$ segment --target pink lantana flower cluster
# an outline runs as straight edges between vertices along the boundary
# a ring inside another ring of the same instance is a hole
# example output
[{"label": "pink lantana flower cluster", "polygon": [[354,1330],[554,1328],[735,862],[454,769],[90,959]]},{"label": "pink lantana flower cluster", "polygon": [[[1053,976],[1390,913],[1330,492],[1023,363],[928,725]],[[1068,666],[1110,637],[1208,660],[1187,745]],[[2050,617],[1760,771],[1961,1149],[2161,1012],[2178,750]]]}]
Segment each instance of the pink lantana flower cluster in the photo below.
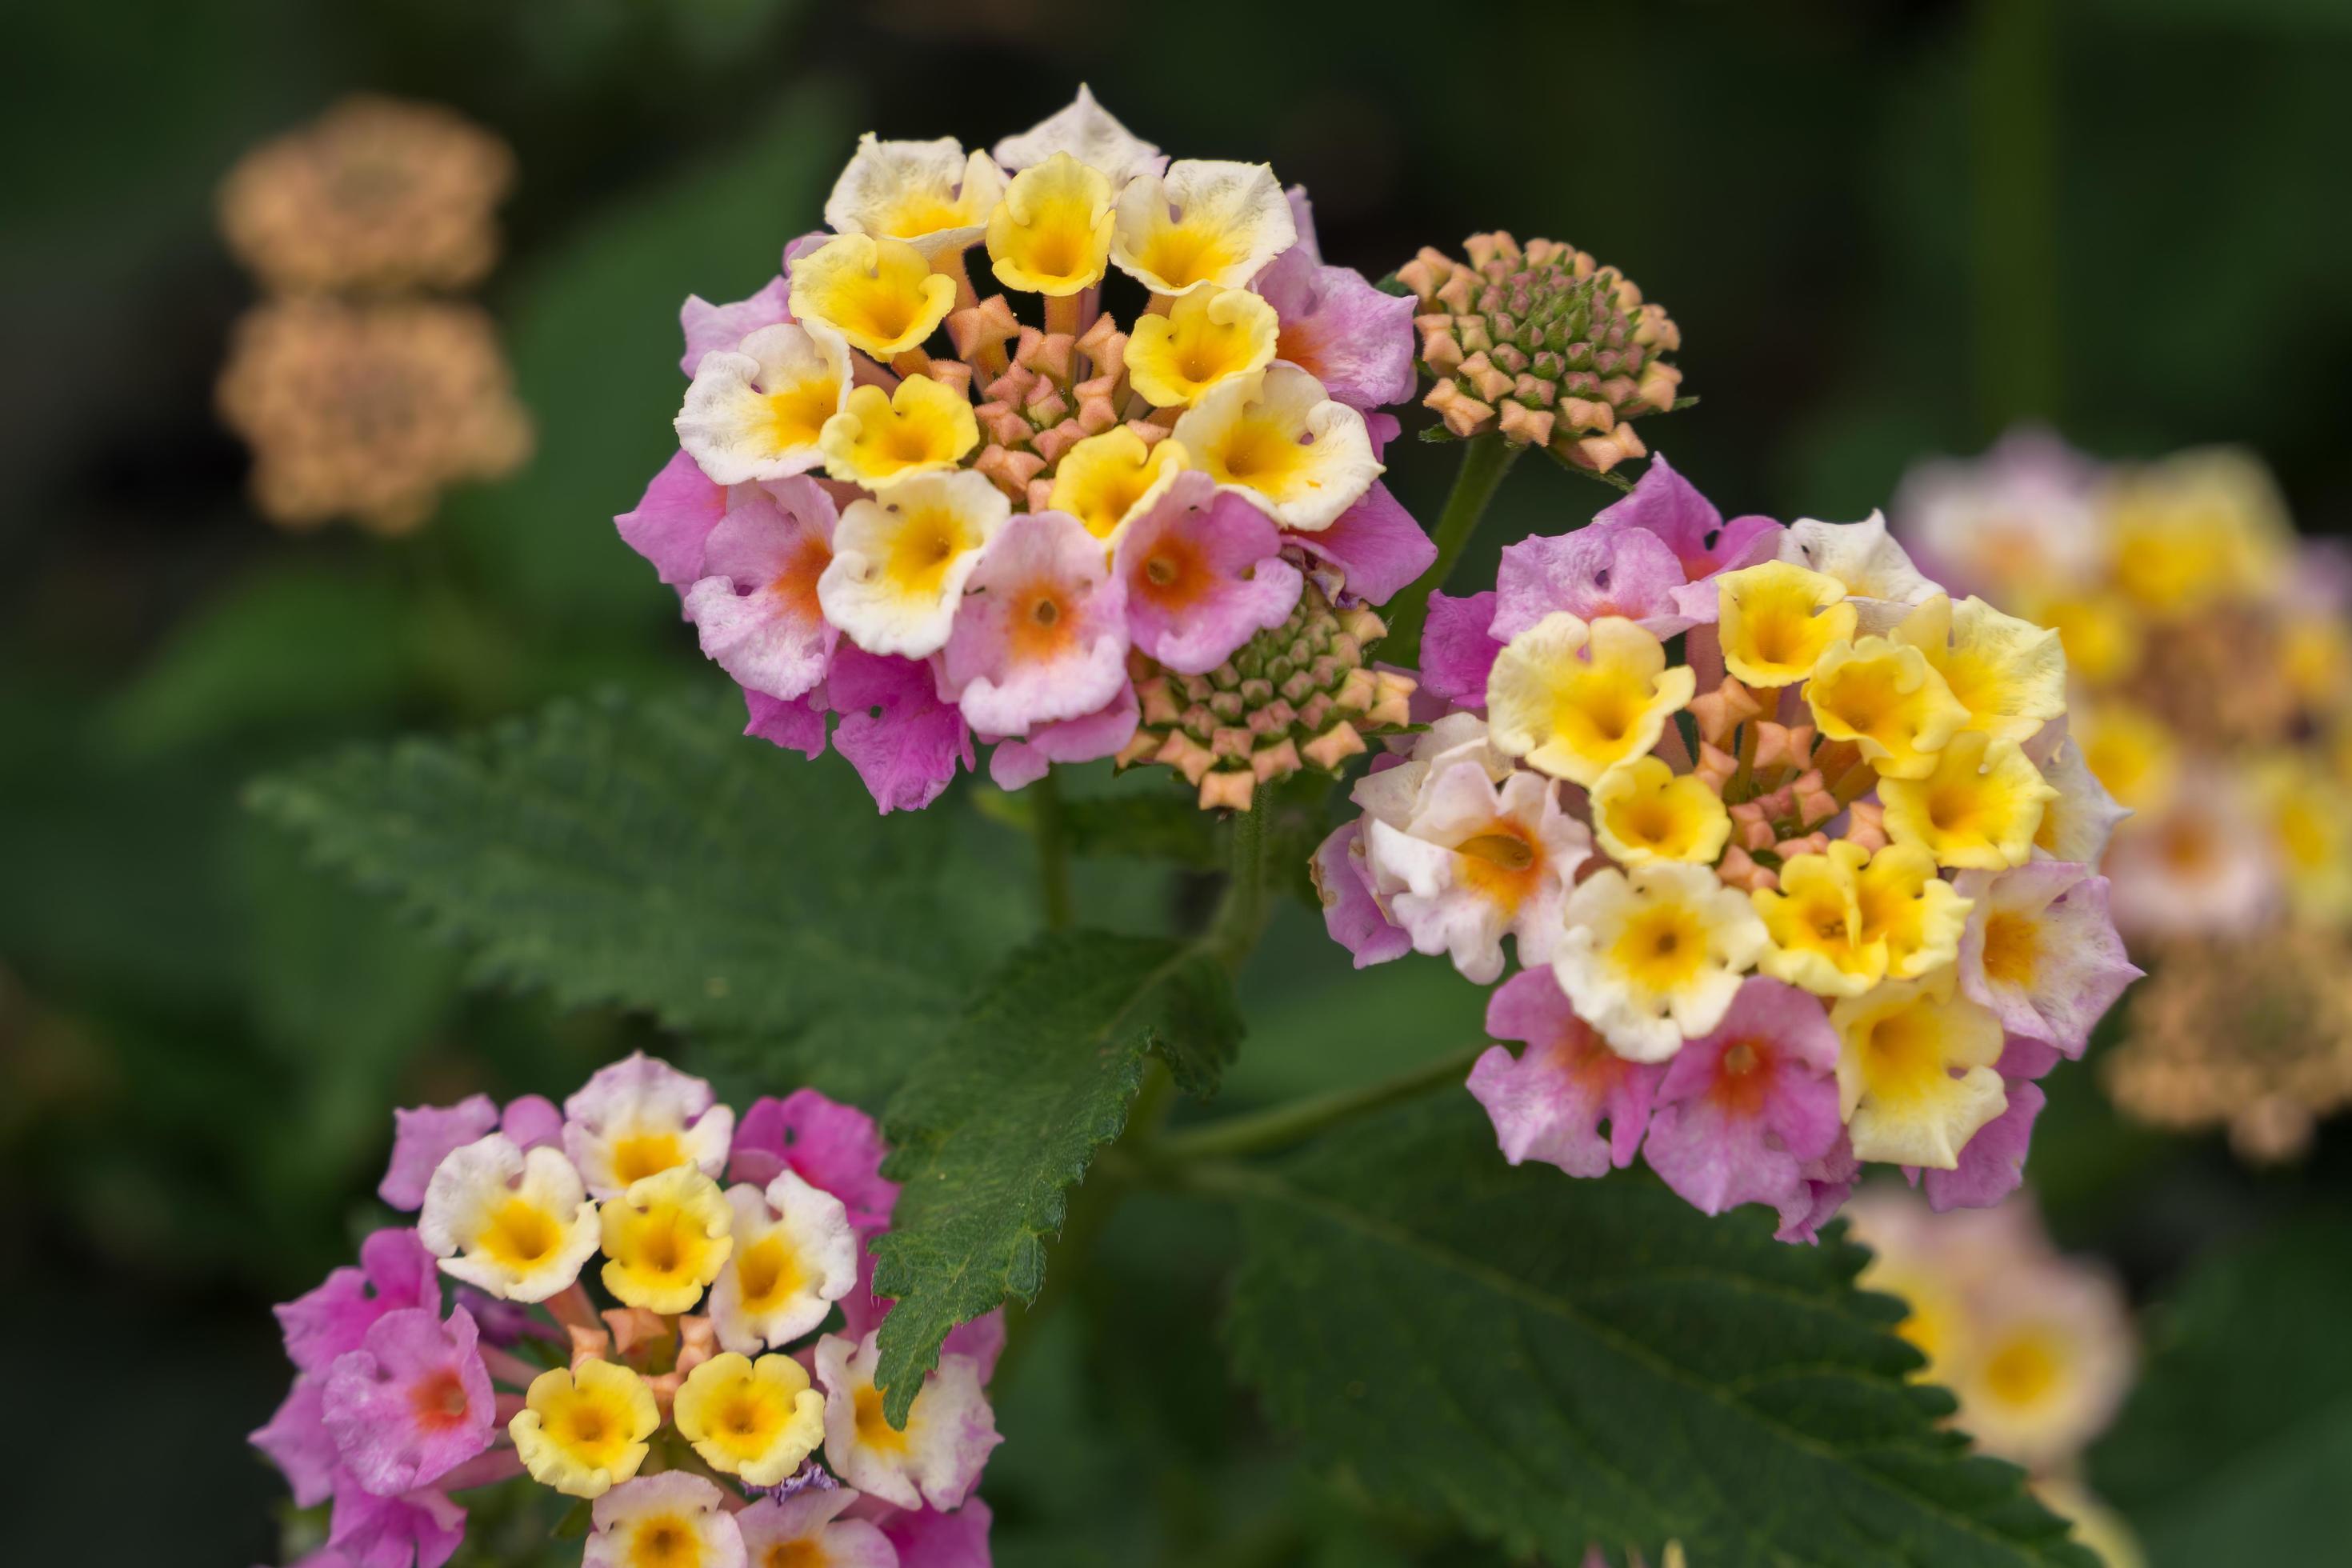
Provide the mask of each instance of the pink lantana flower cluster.
[{"label": "pink lantana flower cluster", "polygon": [[1260,163],[1166,158],[1081,90],[1068,108],[985,152],[940,141],[861,140],[824,205],[825,226],[786,246],[782,273],[750,298],[720,306],[688,300],[679,450],[618,527],[680,595],[705,652],[741,685],[753,733],[814,757],[831,743],[853,763],[883,811],[928,805],[986,742],[994,782],[1019,789],[1057,762],[1163,763],[1181,771],[1207,805],[1246,806],[1255,787],[1307,764],[1336,768],[1374,730],[1403,724],[1409,682],[1362,657],[1381,625],[1370,613],[1433,560],[1432,542],[1379,481],[1397,421],[1376,411],[1415,392],[1414,304],[1321,258],[1306,195]]},{"label": "pink lantana flower cluster", "polygon": [[2115,818],[2111,802],[2063,744],[2066,668],[2057,636],[1972,598],[1957,603],[1916,569],[1877,516],[1852,525],[1723,517],[1660,456],[1632,491],[1580,531],[1507,546],[1494,591],[1432,601],[1420,674],[1431,723],[1381,759],[1352,793],[1363,814],[1324,841],[1315,865],[1329,931],[1364,965],[1422,952],[1496,989],[1486,1020],[1496,1040],[1469,1077],[1507,1156],[1594,1177],[1642,1157],[1682,1196],[1707,1214],[1753,1202],[1778,1208],[1783,1239],[1807,1239],[1842,1205],[1864,1162],[1904,1166],[1937,1209],[1991,1204],[2018,1184],[2045,1072],[2084,1051],[2091,1026],[2132,977],[2095,866]]},{"label": "pink lantana flower cluster", "polygon": [[588,1504],[587,1567],[736,1568],[803,1561],[854,1568],[960,1568],[986,1562],[990,1515],[973,1490],[998,1435],[985,1390],[1003,1340],[1000,1313],[958,1329],[901,1429],[888,1425],[875,1384],[876,1330],[891,1304],[872,1295],[871,1240],[887,1227],[898,1188],[878,1173],[885,1149],[870,1118],[807,1089],[755,1102],[740,1122],[706,1083],[640,1054],[600,1070],[559,1109],[539,1097],[401,1110],[381,1198],[416,1218],[367,1237],[359,1262],[277,1310],[296,1375],[285,1403],[252,1440],[278,1465],[301,1508],[331,1504],[325,1542],[304,1568],[439,1568],[465,1539],[467,1495],[497,1486],[540,1487]]}]

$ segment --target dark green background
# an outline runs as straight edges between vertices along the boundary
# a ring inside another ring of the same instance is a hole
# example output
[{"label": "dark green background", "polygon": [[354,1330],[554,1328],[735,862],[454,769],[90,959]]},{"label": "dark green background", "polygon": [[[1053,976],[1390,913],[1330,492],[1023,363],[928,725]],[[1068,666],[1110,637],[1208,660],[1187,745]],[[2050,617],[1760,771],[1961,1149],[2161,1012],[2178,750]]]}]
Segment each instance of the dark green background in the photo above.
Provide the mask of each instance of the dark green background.
[{"label": "dark green background", "polygon": [[[667,595],[608,529],[670,447],[678,297],[734,298],[767,278],[861,129],[985,142],[1056,108],[1081,77],[1135,129],[1181,155],[1262,158],[1315,192],[1326,253],[1374,273],[1478,227],[1567,237],[1622,267],[1681,322],[1692,409],[1643,429],[1727,510],[1849,517],[1883,501],[1913,456],[1979,447],[2012,417],[2041,414],[2105,454],[2243,440],[2272,459],[2305,528],[2334,532],[2352,511],[2343,387],[2352,366],[2352,11],[2326,0],[1991,0],[1986,5],[1086,4],[1079,0],[696,0],[484,5],[463,0],[87,0],[12,18],[0,265],[0,1336],[18,1369],[5,1440],[14,1506],[0,1511],[0,1558],[228,1567],[271,1555],[278,1483],[237,1439],[268,1415],[286,1376],[265,1306],[312,1283],[364,1226],[394,1103],[525,1087],[561,1092],[646,1030],[462,989],[458,969],[239,812],[243,780],[350,739],[483,721],[593,684],[704,680]],[[210,227],[213,187],[241,150],[361,87],[449,101],[509,137],[521,161],[507,259],[488,288],[541,429],[539,460],[509,484],[461,495],[415,540],[280,536],[242,501],[243,456],[209,411],[230,322],[253,296]],[[2352,1458],[2352,1375],[2340,1349],[2348,1143],[2340,1131],[2299,1171],[2249,1177],[2215,1148],[2126,1132],[2076,1070],[2060,1074],[2032,1167],[2063,1237],[2125,1268],[2168,1352],[2096,1479],[2148,1529],[2161,1564],[2326,1540]],[[1279,1463],[1210,1367],[1222,1219],[1157,1201],[1133,1216],[1006,1406],[1011,1442],[990,1474],[1005,1563],[1485,1561]],[[1250,978],[1253,1038],[1228,1096],[1242,1104],[1387,1070],[1475,1036],[1480,995],[1429,960],[1353,976],[1304,910],[1290,910]],[[1464,573],[1484,572],[1501,539],[1578,521],[1605,493],[1532,468],[1516,478]],[[1186,891],[1112,864],[1088,872],[1091,907],[1150,927]],[[1424,517],[1444,486],[1447,454],[1408,445],[1393,477]],[[2234,1301],[2263,1302],[2260,1387],[2233,1374]],[[1094,1330],[1144,1322],[1151,1354]],[[2304,1468],[2277,1482],[2268,1443]]]}]

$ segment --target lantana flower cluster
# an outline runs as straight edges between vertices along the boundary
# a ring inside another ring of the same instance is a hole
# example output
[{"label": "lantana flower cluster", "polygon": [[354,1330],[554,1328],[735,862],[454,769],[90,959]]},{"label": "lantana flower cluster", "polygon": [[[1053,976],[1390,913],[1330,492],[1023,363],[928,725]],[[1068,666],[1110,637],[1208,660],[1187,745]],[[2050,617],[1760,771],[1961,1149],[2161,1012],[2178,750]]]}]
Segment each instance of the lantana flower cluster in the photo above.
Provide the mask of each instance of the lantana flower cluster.
[{"label": "lantana flower cluster", "polygon": [[1420,671],[1428,728],[1394,746],[1352,792],[1363,814],[1326,839],[1316,859],[1328,927],[1363,966],[1416,952],[1444,956],[1479,984],[1501,979],[1486,1023],[1497,1041],[1469,1076],[1507,1155],[1594,1177],[1642,1156],[1682,1196],[1708,1214],[1749,1202],[1776,1205],[1784,1239],[1811,1239],[1868,1161],[1904,1166],[1937,1209],[1990,1205],[2017,1185],[2047,1071],[2084,1050],[2091,1026],[2137,972],[2123,955],[2096,867],[2116,810],[2064,740],[2066,667],[2058,635],[1970,597],[1957,602],[1916,569],[1878,516],[1852,525],[1723,516],[1659,456],[1632,491],[1580,531],[1507,546],[1494,591],[1432,601]]},{"label": "lantana flower cluster", "polygon": [[2235,450],[2196,450],[2147,464],[2097,465],[2041,431],[2021,431],[1977,460],[1926,463],[1906,481],[1897,508],[1904,536],[1953,581],[2018,604],[2061,633],[2068,653],[2073,749],[2132,818],[2119,825],[2106,863],[2117,925],[2153,958],[2155,977],[2134,996],[2126,1044],[2102,1065],[2116,1100],[2135,1114],[2169,1126],[2224,1126],[2249,1158],[2281,1159],[2307,1145],[2315,1119],[2352,1102],[2352,1032],[2336,993],[2352,951],[2352,570],[2334,545],[2298,541],[2274,485],[2255,458]]},{"label": "lantana flower cluster", "polygon": [[884,1147],[869,1117],[808,1090],[755,1102],[740,1121],[703,1081],[639,1054],[600,1070],[560,1109],[540,1097],[403,1110],[381,1198],[415,1222],[374,1232],[352,1266],[278,1310],[296,1378],[277,1415],[252,1438],[278,1463],[300,1507],[331,1504],[325,1542],[305,1568],[439,1567],[465,1540],[467,1496],[488,1487],[541,1488],[586,1508],[588,1568],[746,1568],[790,1562],[854,1568],[946,1568],[986,1560],[990,1513],[973,1491],[998,1435],[985,1390],[1003,1340],[1000,1313],[959,1328],[900,1428],[888,1424],[875,1384],[876,1331],[890,1304],[871,1295],[871,1239],[887,1227],[898,1189],[879,1173]]},{"label": "lantana flower cluster", "polygon": [[1177,769],[1206,806],[1246,808],[1259,787],[1308,765],[1331,769],[1406,720],[1410,679],[1370,664],[1380,605],[1431,564],[1434,546],[1379,481],[1398,422],[1379,411],[1415,391],[1415,304],[1321,258],[1305,192],[1282,186],[1267,164],[1170,158],[1124,128],[1083,89],[1068,108],[985,152],[940,141],[861,140],[824,204],[824,227],[786,246],[782,273],[747,300],[684,306],[686,395],[676,425],[681,448],[619,528],[679,594],[705,652],[744,689],[751,732],[814,757],[833,743],[855,764],[883,811],[928,805],[987,741],[994,782],[1018,789],[1059,763],[1110,758]]},{"label": "lantana flower cluster", "polygon": [[1896,1330],[1926,1360],[1911,1375],[1949,1389],[1958,1401],[1951,1424],[1969,1433],[1979,1449],[2025,1468],[2041,1500],[2075,1522],[2081,1537],[2111,1568],[2131,1568],[2144,1560],[2126,1524],[2083,1487],[2079,1467],[2090,1445],[2112,1422],[2137,1376],[2136,1336],[2120,1283],[2095,1261],[2057,1253],[2029,1195],[2021,1194],[1979,1214],[1937,1218],[1911,1194],[1877,1185],[1857,1195],[1848,1211],[1853,1236],[1875,1255],[1858,1280],[1863,1287],[1902,1298],[1908,1310]]}]

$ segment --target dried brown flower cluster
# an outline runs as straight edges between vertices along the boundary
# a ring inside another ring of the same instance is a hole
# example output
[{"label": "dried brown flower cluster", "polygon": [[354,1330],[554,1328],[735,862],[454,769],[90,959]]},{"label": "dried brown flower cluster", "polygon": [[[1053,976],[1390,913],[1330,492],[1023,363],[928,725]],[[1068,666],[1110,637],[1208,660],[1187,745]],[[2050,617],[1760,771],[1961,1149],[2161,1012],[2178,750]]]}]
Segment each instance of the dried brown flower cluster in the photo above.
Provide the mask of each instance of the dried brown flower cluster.
[{"label": "dried brown flower cluster", "polygon": [[1397,273],[1420,303],[1421,359],[1437,384],[1423,401],[1458,437],[1496,429],[1515,444],[1546,446],[1570,462],[1602,472],[1647,450],[1631,426],[1637,415],[1673,407],[1682,374],[1663,357],[1680,346],[1679,331],[1661,305],[1643,302],[1641,289],[1616,269],[1568,244],[1538,238],[1521,245],[1505,231],[1466,239],[1467,263],[1428,247]]},{"label": "dried brown flower cluster", "polygon": [[311,125],[254,148],[232,171],[221,190],[220,226],[231,249],[268,289],[289,291],[396,291],[414,289],[462,289],[478,283],[494,264],[499,246],[493,211],[513,182],[513,156],[501,141],[442,107],[359,94],[334,106]]},{"label": "dried brown flower cluster", "polygon": [[443,488],[456,481],[496,477],[510,470],[527,456],[531,437],[527,416],[512,396],[508,368],[488,315],[470,304],[416,300],[359,302],[298,297],[261,303],[241,319],[217,393],[222,415],[254,448],[254,496],[267,516],[291,528],[309,528],[344,515],[380,533],[406,532],[429,516]]},{"label": "dried brown flower cluster", "polygon": [[221,416],[252,448],[255,504],[275,523],[305,530],[344,516],[379,533],[403,533],[423,523],[449,483],[501,477],[529,456],[531,431],[491,322],[479,308],[414,292],[469,287],[487,274],[499,250],[493,211],[513,180],[513,158],[502,142],[444,108],[363,95],[343,100],[310,126],[257,148],[232,171],[222,190],[219,219],[230,247],[276,297],[256,306],[236,325],[216,395]]},{"label": "dried brown flower cluster", "polygon": [[2099,1064],[2109,1093],[2126,1113],[2153,1125],[2183,1131],[2225,1126],[2234,1151],[2252,1163],[2275,1163],[2297,1157],[2310,1145],[2315,1122],[2352,1104],[2352,942],[2332,931],[2295,926],[2237,942],[2179,942],[2159,950],[2150,976],[2130,998],[2127,1036]]}]

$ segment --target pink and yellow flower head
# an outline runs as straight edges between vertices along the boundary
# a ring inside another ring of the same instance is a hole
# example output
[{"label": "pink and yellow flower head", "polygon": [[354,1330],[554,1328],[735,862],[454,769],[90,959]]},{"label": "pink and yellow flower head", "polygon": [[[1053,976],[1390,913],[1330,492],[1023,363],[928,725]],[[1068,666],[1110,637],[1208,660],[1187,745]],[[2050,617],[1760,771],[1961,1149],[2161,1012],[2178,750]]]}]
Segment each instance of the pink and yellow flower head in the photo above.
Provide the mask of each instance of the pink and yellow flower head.
[{"label": "pink and yellow flower head", "polygon": [[[1435,546],[1379,481],[1395,422],[1375,411],[1414,392],[1412,303],[1322,258],[1306,199],[1262,163],[1166,158],[1081,90],[1067,109],[982,153],[956,140],[860,140],[824,204],[826,229],[792,243],[777,279],[742,301],[686,305],[688,393],[676,424],[683,450],[619,526],[687,600],[706,650],[743,689],[752,732],[814,757],[836,742],[887,810],[929,803],[972,758],[974,734],[997,741],[992,775],[1016,789],[1058,761],[1165,761],[1217,807],[1303,766],[1335,769],[1350,755],[1324,712],[1341,710],[1350,738],[1403,723],[1402,675],[1369,691],[1337,669],[1274,706],[1241,765],[1206,768],[1147,734],[1153,681],[1205,674],[1303,607],[1308,579],[1350,611],[1383,601],[1429,566]],[[1007,529],[1004,571],[1036,553],[1034,515],[1074,517],[1108,562],[1132,527],[1157,519],[1141,595],[1127,571],[1083,597],[1087,630],[1054,629],[1030,658],[1009,647],[1003,585],[967,592],[992,538]],[[802,537],[728,520],[760,509],[750,489],[822,471],[832,517]],[[1185,474],[1197,474],[1264,523],[1245,528],[1231,508],[1165,507]],[[1360,668],[1376,618],[1363,618],[1348,665]],[[856,701],[885,684],[900,701]]]},{"label": "pink and yellow flower head", "polygon": [[[1522,966],[1496,993],[1489,1028],[1528,1048],[1489,1050],[1470,1079],[1509,1159],[1542,1158],[1587,1177],[1646,1153],[1675,1191],[1707,1212],[1754,1202],[1778,1210],[1783,1239],[1811,1241],[1872,1160],[1907,1167],[1937,1209],[1990,1205],[2017,1186],[2042,1095],[2033,1079],[2070,1055],[2129,976],[2094,866],[2119,815],[2066,733],[2066,666],[2058,637],[1973,597],[1956,602],[1912,561],[1878,515],[1850,524],[1724,518],[1678,475],[1659,462],[1584,531],[1505,546],[1495,593],[1433,600],[1426,643],[1429,730],[1352,792],[1364,816],[1327,837],[1315,862],[1328,931],[1364,964],[1437,952],[1481,984]],[[1578,859],[1555,893],[1538,873]]]},{"label": "pink and yellow flower head", "polygon": [[[954,1532],[963,1552],[985,1554],[990,1516],[973,1492],[996,1436],[984,1389],[1003,1339],[996,1313],[957,1330],[905,1429],[889,1426],[872,1384],[875,1326],[891,1305],[870,1295],[872,1240],[888,1226],[898,1187],[879,1174],[885,1146],[868,1116],[807,1090],[755,1103],[740,1125],[703,1081],[640,1054],[600,1070],[558,1110],[538,1096],[401,1110],[385,1195],[421,1211],[416,1227],[380,1230],[362,1246],[361,1262],[278,1310],[297,1376],[278,1415],[251,1438],[285,1471],[299,1507],[332,1503],[329,1539],[360,1561],[445,1563],[464,1541],[467,1512],[451,1498],[498,1487],[545,1488],[593,1505],[584,1562],[623,1568],[772,1568],[782,1563],[887,1568],[901,1561],[892,1542],[929,1530]],[[852,1357],[832,1353],[849,1342],[823,1334],[836,1316],[864,1342]],[[482,1292],[446,1307],[444,1275]],[[581,1167],[627,1184],[593,1196]]]}]

